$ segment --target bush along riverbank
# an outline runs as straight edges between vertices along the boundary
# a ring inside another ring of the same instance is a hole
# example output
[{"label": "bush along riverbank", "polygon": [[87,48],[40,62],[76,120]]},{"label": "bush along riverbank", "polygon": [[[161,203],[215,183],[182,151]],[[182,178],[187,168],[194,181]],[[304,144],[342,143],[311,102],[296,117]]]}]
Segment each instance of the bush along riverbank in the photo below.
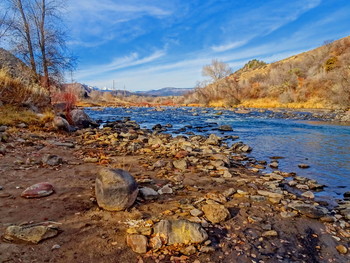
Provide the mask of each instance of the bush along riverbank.
[{"label": "bush along riverbank", "polygon": [[103,129],[89,128],[69,133],[62,131],[28,129],[24,126],[11,127],[0,126],[0,168],[2,175],[0,179],[1,217],[0,231],[4,242],[0,243],[0,260],[6,262],[28,261],[69,262],[203,262],[349,262],[350,212],[350,200],[316,200],[314,193],[324,187],[315,181],[292,174],[276,170],[268,174],[262,174],[259,170],[268,165],[276,167],[277,161],[270,162],[246,157],[246,153],[252,150],[249,146],[238,142],[229,147],[226,141],[237,137],[199,136],[177,137],[143,129],[134,121],[125,119],[106,124]]}]

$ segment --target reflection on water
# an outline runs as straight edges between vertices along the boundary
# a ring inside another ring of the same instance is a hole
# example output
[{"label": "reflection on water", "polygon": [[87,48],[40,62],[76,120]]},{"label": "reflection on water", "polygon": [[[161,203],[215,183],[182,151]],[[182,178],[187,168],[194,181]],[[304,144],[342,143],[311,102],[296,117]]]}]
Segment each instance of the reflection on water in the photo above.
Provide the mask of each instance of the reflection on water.
[{"label": "reflection on water", "polygon": [[[238,135],[242,141],[253,147],[252,156],[259,160],[268,160],[272,156],[282,156],[286,158],[279,160],[279,169],[288,172],[296,172],[300,175],[315,179],[329,186],[325,193],[338,197],[346,191],[350,191],[350,127],[322,122],[304,122],[282,119],[272,119],[265,113],[255,112],[247,116],[234,113],[230,111],[222,111],[221,115],[213,109],[189,108],[170,108],[160,112],[147,108],[134,108],[130,109],[114,108],[107,108],[98,111],[86,109],[92,118],[102,120],[103,122],[117,120],[123,117],[129,117],[137,122],[144,128],[151,128],[156,124],[165,124],[170,123],[174,126],[167,131],[173,133],[187,125],[191,124],[192,128],[187,127],[185,132],[192,132],[196,134],[206,134],[215,133],[219,135]],[[222,133],[214,128],[224,124],[232,125],[234,131]],[[310,169],[299,169],[297,164],[306,163],[310,165]]]}]

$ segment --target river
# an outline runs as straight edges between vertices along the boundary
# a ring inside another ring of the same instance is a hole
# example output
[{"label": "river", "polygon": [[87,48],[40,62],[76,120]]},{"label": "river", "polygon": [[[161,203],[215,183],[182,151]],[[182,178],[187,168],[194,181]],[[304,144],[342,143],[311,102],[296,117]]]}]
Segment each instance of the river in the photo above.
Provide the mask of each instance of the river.
[{"label": "river", "polygon": [[[170,107],[157,111],[153,108],[86,108],[87,113],[94,119],[103,122],[119,120],[126,116],[139,123],[141,127],[150,129],[157,124],[172,124],[165,132],[175,135],[184,135],[197,134],[206,135],[214,133],[220,136],[231,135],[239,136],[239,140],[251,146],[253,150],[249,155],[259,160],[270,161],[270,157],[276,156],[283,157],[279,162],[279,170],[287,172],[294,172],[298,175],[314,179],[327,186],[324,191],[318,194],[342,199],[343,192],[350,191],[350,126],[338,125],[328,122],[317,121],[308,112],[299,112],[291,119],[286,119],[284,112],[254,111],[247,114],[239,114],[229,110],[217,110],[209,108],[192,108],[188,107],[176,108]],[[217,128],[223,124],[232,126],[233,131],[220,132]],[[301,162],[311,166],[307,169],[301,169],[297,167]]]}]

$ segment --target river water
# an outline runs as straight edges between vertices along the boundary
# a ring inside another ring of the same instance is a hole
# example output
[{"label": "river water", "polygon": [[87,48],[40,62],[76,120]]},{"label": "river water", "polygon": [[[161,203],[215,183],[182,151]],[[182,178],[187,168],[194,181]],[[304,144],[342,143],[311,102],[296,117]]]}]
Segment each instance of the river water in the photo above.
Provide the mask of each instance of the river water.
[{"label": "river water", "polygon": [[[246,114],[238,114],[228,110],[217,110],[208,108],[166,108],[162,111],[157,111],[153,108],[133,108],[86,108],[87,113],[94,119],[104,122],[118,120],[126,116],[139,123],[141,127],[150,129],[157,124],[172,124],[173,128],[167,128],[167,133],[171,133],[175,136],[179,134],[187,136],[191,133],[205,135],[214,133],[220,136],[229,135],[239,136],[239,140],[251,146],[253,150],[249,155],[259,160],[270,161],[270,157],[277,156],[284,158],[279,160],[279,170],[287,172],[295,172],[299,175],[314,179],[323,184],[327,185],[324,192],[318,194],[342,199],[343,192],[350,191],[350,126],[340,125],[317,121],[308,113],[299,112],[293,119],[285,119],[283,112],[274,113],[269,111],[261,112],[257,111]],[[233,130],[222,132],[216,129],[223,124],[232,126]],[[297,167],[301,162],[311,166],[307,169],[301,169]]]}]

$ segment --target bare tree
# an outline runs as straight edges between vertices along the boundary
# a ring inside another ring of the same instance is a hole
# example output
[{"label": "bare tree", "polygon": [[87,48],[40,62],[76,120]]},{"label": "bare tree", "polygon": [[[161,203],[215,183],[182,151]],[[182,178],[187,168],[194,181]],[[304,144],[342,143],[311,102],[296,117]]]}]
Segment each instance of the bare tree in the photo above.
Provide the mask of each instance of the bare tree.
[{"label": "bare tree", "polygon": [[37,71],[35,58],[34,53],[33,35],[32,28],[30,24],[29,14],[28,9],[29,9],[28,5],[31,3],[22,2],[26,0],[8,0],[11,8],[14,13],[14,18],[12,26],[12,30],[14,33],[14,38],[15,36],[14,42],[17,42],[16,48],[18,52],[22,54],[25,60],[29,60],[29,64],[34,74],[36,75]]},{"label": "bare tree", "polygon": [[12,24],[12,19],[9,10],[2,5],[0,5],[0,7],[3,11],[0,14],[0,40],[2,40],[7,34]]},{"label": "bare tree", "polygon": [[211,78],[213,82],[218,81],[218,80],[228,76],[233,73],[232,72],[232,71],[228,64],[227,64],[216,59],[213,59],[211,63],[212,64],[206,65],[202,68],[202,74],[203,76],[207,76]]},{"label": "bare tree", "polygon": [[69,53],[65,45],[67,37],[65,31],[64,24],[62,20],[63,14],[63,5],[65,0],[6,0],[13,11],[14,15],[14,22],[11,28],[13,35],[12,41],[15,50],[31,68],[36,76],[42,76],[41,82],[43,86],[47,88],[51,85],[51,79],[59,83],[62,79],[64,71],[74,68],[75,59]]},{"label": "bare tree", "polygon": [[65,29],[58,25],[63,25],[62,17],[63,1],[59,0],[33,0],[33,7],[31,11],[34,23],[34,28],[36,35],[39,53],[40,65],[39,69],[41,74],[43,74],[43,87],[50,87],[50,78],[55,79],[60,79],[62,76],[62,71],[67,70],[71,70],[74,65],[74,58],[69,54],[65,44],[66,35],[64,30]]}]

